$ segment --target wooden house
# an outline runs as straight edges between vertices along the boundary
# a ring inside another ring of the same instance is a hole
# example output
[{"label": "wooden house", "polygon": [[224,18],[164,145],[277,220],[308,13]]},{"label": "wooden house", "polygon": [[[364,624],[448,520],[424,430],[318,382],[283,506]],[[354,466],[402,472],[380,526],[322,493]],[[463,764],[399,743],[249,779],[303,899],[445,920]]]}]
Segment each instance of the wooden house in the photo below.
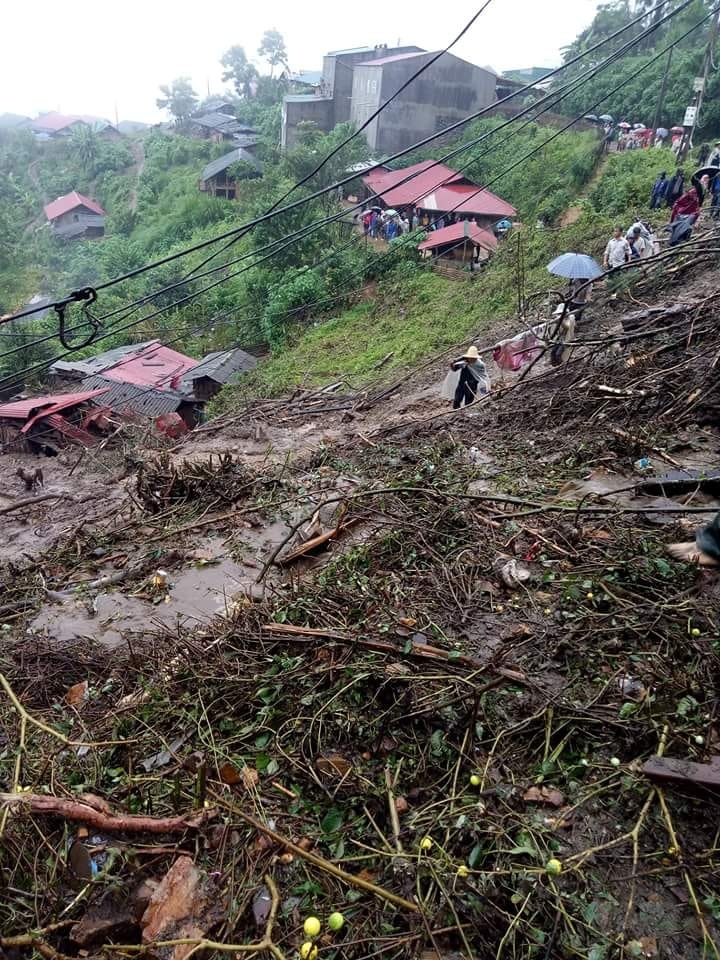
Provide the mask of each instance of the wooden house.
[{"label": "wooden house", "polygon": [[79,194],[76,190],[59,198],[45,206],[44,211],[54,236],[64,240],[71,240],[83,238],[96,238],[104,235],[106,213],[98,202]]},{"label": "wooden house", "polygon": [[[238,180],[251,179],[262,176],[262,169],[255,157],[244,148],[236,147],[235,149],[206,165],[202,173],[199,183],[199,190],[212,196],[227,199],[235,199]],[[242,173],[238,172],[237,164],[242,164]]]}]

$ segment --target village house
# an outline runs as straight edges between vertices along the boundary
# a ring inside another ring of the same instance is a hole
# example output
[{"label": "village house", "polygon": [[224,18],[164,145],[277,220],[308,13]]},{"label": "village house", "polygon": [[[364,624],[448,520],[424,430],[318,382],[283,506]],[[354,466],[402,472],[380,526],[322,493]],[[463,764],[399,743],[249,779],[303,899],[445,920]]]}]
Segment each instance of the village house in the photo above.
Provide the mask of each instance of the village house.
[{"label": "village house", "polygon": [[89,358],[58,361],[50,367],[50,375],[56,382],[81,381],[84,390],[102,390],[102,407],[120,415],[153,419],[177,415],[190,429],[197,424],[203,404],[232,379],[252,369],[257,364],[255,358],[239,349],[234,349],[210,353],[198,361],[166,346],[156,339],[144,342],[113,348]]},{"label": "village house", "polygon": [[236,119],[233,115],[219,112],[211,112],[206,114],[193,116],[188,123],[188,132],[193,136],[217,142],[243,140],[238,145],[252,148],[257,144],[259,135],[257,129]]},{"label": "village house", "polygon": [[72,393],[17,399],[0,405],[0,442],[4,447],[21,445],[36,453],[56,454],[67,440],[90,447],[99,437],[89,432],[89,428],[97,417],[102,416],[102,411],[91,403],[107,392],[101,388]]},{"label": "village house", "polygon": [[[331,52],[324,59],[321,83],[312,94],[290,94],[284,98],[281,141],[284,149],[292,148],[297,141],[299,123],[313,121],[321,131],[329,131],[338,123],[353,122],[358,128],[416,72],[436,55],[415,46],[396,47],[378,46]],[[372,151],[385,154],[396,152],[495,102],[498,75],[490,69],[476,66],[452,54],[444,53],[429,69],[409,85],[365,130],[365,136]]]},{"label": "village house", "polygon": [[66,115],[56,112],[48,112],[28,121],[25,125],[35,133],[37,137],[44,139],[61,139],[71,136],[75,130],[81,127],[86,127],[92,130],[104,139],[113,140],[122,139],[122,134],[107,119],[88,115]]},{"label": "village house", "polygon": [[231,350],[213,352],[206,355],[187,375],[184,382],[187,389],[197,401],[207,401],[217,394],[224,385],[256,367],[257,361],[255,357],[240,349],[229,349]]},{"label": "village house", "polygon": [[374,169],[362,177],[366,198],[382,207],[399,210],[408,214],[413,213],[419,224],[434,222],[440,218],[446,221],[439,226],[448,226],[457,221],[471,220],[479,227],[491,233],[499,220],[516,218],[517,212],[513,206],[487,189],[483,189],[462,174],[441,163],[428,160],[397,170]]},{"label": "village house", "polygon": [[237,147],[228,153],[206,165],[200,178],[198,186],[199,190],[212,196],[224,199],[235,199],[237,183],[242,180],[256,178],[262,176],[262,169],[260,164],[251,153],[241,147]]},{"label": "village house", "polygon": [[54,236],[64,240],[71,240],[83,238],[96,238],[104,235],[106,213],[98,202],[82,195],[76,191],[72,192],[53,201],[44,207],[44,212]]},{"label": "village house", "polygon": [[479,227],[475,222],[465,220],[430,232],[427,237],[418,247],[424,257],[430,257],[471,265],[485,263],[497,246],[497,238],[490,232]]}]

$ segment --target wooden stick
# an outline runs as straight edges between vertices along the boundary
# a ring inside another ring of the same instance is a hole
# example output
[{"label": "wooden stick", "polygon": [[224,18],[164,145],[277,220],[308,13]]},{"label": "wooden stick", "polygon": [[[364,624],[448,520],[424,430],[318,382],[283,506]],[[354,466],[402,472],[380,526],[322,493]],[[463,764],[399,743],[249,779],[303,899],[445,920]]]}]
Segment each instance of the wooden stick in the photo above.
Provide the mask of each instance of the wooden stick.
[{"label": "wooden stick", "polygon": [[[406,652],[392,643],[386,641],[353,637],[349,635],[332,631],[279,623],[264,624],[262,629],[272,633],[289,635],[297,637],[312,637],[332,640],[351,646],[356,646],[373,651],[390,654],[396,657],[406,657],[430,660],[442,660],[468,667],[472,670],[483,672],[492,668],[499,678],[521,683],[526,681],[525,674],[502,667],[495,667],[488,663],[462,654],[456,656],[455,652],[429,645],[414,645],[410,651]],[[497,681],[492,681],[488,686],[497,686]]]},{"label": "wooden stick", "polygon": [[127,814],[114,815],[105,813],[85,803],[56,797],[29,793],[0,793],[0,803],[12,806],[24,807],[34,814],[57,816],[67,820],[83,823],[100,831],[123,832],[175,833],[198,828],[217,815],[217,810],[204,810],[194,815],[156,818],[146,816]]},{"label": "wooden stick", "polygon": [[0,515],[6,514],[21,508],[39,503],[52,499],[63,499],[75,502],[75,499],[68,494],[64,493],[49,493],[30,498],[25,498],[1,509],[0,510]]},{"label": "wooden stick", "polygon": [[316,854],[304,849],[226,800],[224,796],[211,792],[214,798],[228,808],[236,816],[292,853],[352,886],[367,891],[388,902],[413,912],[419,912],[419,907],[415,904],[396,894],[368,881],[361,877],[348,873],[341,868]]}]

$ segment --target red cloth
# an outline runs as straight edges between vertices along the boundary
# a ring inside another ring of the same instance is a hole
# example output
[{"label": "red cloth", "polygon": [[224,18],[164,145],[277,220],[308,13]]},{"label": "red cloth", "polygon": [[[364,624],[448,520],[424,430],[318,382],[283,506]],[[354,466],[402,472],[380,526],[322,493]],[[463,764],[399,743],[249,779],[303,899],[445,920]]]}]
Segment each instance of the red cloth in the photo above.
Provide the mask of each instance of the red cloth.
[{"label": "red cloth", "polygon": [[671,222],[675,220],[678,216],[693,215],[699,214],[700,210],[700,203],[694,187],[680,197],[675,203],[672,208],[671,217]]}]

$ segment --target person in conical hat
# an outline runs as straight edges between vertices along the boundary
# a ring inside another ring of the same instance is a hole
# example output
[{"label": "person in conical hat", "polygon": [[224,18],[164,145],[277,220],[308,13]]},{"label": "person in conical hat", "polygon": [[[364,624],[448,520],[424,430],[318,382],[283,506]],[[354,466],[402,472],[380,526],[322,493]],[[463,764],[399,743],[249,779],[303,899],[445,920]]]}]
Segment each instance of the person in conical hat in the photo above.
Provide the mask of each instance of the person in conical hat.
[{"label": "person in conical hat", "polygon": [[488,393],[489,385],[486,368],[475,345],[470,345],[464,355],[451,363],[451,369],[459,372],[459,377],[453,401],[453,408],[457,409],[464,405],[472,404],[477,398],[478,394],[482,395]]}]

